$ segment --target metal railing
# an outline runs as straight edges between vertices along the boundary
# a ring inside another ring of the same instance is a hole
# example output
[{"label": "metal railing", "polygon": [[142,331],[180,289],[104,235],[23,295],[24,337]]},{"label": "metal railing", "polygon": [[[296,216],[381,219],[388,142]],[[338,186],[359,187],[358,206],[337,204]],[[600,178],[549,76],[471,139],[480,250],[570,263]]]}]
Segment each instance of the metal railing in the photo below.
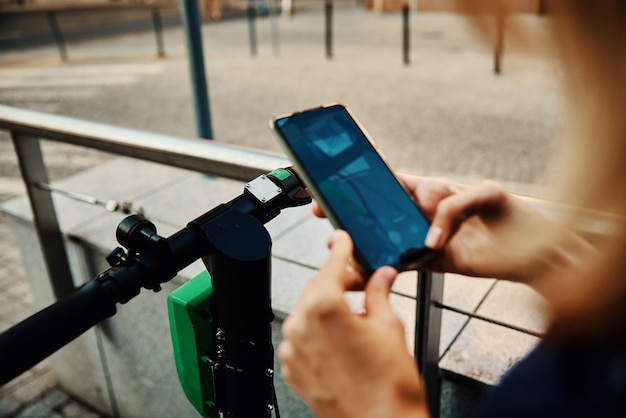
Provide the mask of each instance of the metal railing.
[{"label": "metal railing", "polygon": [[248,180],[272,169],[290,164],[285,158],[277,154],[200,140],[160,135],[129,129],[4,106],[0,105],[0,128],[10,131],[33,211],[34,221],[56,298],[67,296],[74,290],[61,233],[49,190],[44,187],[49,181],[39,142],[45,139],[87,147],[120,155],[240,180]]},{"label": "metal railing", "polygon": [[[157,134],[0,105],[0,129],[9,131],[17,153],[20,167],[32,208],[34,225],[39,237],[42,253],[55,295],[58,299],[73,293],[75,289],[63,237],[54,207],[46,168],[40,146],[40,140],[51,140],[90,148],[115,154],[233,179],[246,181],[279,167],[290,166],[289,161],[282,155],[259,150],[198,139],[184,138]],[[415,337],[414,354],[425,380],[432,412],[437,415],[439,400],[439,372],[438,368],[439,338],[443,289],[443,275],[419,272],[416,306]]]}]

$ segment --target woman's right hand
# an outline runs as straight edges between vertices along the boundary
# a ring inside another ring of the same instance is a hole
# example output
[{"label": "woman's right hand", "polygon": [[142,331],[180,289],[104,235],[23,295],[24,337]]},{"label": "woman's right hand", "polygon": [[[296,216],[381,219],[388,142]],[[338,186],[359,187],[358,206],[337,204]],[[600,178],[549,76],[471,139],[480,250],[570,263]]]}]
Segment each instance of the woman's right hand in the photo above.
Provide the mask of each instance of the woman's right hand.
[{"label": "woman's right hand", "polygon": [[[494,182],[486,182],[478,186],[465,186],[447,180],[401,175],[400,177],[422,211],[432,223],[426,241],[429,247],[438,251],[438,255],[422,269],[434,271],[457,273],[469,276],[497,278],[521,282],[527,282],[545,272],[553,261],[554,248],[549,248],[542,238],[549,236],[550,231],[556,231],[556,224],[516,197],[506,192]],[[319,206],[315,205],[314,212],[317,216],[324,216]]]},{"label": "woman's right hand", "polygon": [[544,248],[541,237],[555,229],[556,225],[542,214],[505,190],[495,182],[484,182],[477,186],[466,186],[445,180],[402,175],[402,179],[418,205],[432,223],[426,238],[426,246],[439,251],[439,255],[424,268],[434,271],[449,272],[478,277],[491,277],[522,282],[528,282],[539,274],[544,265]]}]

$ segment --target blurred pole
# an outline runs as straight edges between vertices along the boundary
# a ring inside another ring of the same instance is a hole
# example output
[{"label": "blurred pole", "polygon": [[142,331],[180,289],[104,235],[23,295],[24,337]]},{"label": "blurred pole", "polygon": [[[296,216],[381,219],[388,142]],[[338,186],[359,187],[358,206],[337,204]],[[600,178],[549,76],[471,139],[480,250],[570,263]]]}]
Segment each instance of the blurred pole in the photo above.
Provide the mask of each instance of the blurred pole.
[{"label": "blurred pole", "polygon": [[441,392],[438,363],[441,331],[442,309],[438,307],[443,299],[443,291],[444,278],[442,273],[434,273],[421,270],[418,274],[416,300],[417,300],[415,325],[414,356],[426,389],[426,398],[431,416],[436,417],[440,416],[440,396]]},{"label": "blurred pole", "polygon": [[248,0],[247,13],[248,23],[249,29],[249,33],[250,53],[253,57],[257,55],[257,47],[256,26],[255,22],[256,16],[256,9],[253,3],[254,0]]},{"label": "blurred pole", "polygon": [[271,28],[271,32],[272,44],[274,55],[279,55],[279,35],[278,26],[277,11],[278,5],[277,0],[270,0],[269,9],[270,22]]},{"label": "blurred pole", "polygon": [[152,7],[152,15],[153,25],[155,33],[157,46],[157,53],[160,58],[165,58],[165,53],[162,30],[162,22],[159,7]]},{"label": "blurred pole", "polygon": [[60,29],[57,22],[56,15],[54,11],[48,11],[46,14],[47,18],[51,31],[60,53],[61,58],[64,62],[68,60],[68,56],[64,38]]},{"label": "blurred pole", "polygon": [[285,17],[292,17],[294,14],[293,0],[280,0],[281,4],[281,14]]},{"label": "blurred pole", "polygon": [[325,40],[326,46],[326,58],[331,59],[333,55],[332,46],[332,17],[333,7],[332,0],[325,0],[325,30],[326,36]]},{"label": "blurred pole", "polygon": [[201,23],[197,0],[181,0],[181,14],[187,41],[188,52],[193,89],[197,128],[199,137],[210,139],[213,137],[208,95],[208,88],[204,64],[203,51],[201,33]]},{"label": "blurred pole", "polygon": [[494,72],[497,76],[501,74],[502,66],[502,58],[504,47],[504,33],[506,21],[505,12],[502,8],[497,11],[496,17],[496,23],[497,29],[495,45],[494,50]]},{"label": "blurred pole", "polygon": [[403,41],[403,62],[406,66],[410,64],[409,48],[410,50],[410,37],[409,14],[409,7],[407,3],[402,6],[403,28],[402,35]]}]

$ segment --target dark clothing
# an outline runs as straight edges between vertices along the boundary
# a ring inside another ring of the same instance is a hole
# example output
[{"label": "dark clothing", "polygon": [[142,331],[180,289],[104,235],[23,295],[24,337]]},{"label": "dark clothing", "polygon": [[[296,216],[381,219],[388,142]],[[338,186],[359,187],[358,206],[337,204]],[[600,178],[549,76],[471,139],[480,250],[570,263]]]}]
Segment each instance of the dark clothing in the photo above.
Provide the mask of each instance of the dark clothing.
[{"label": "dark clothing", "polygon": [[482,418],[509,418],[522,417],[526,418],[561,417],[612,417],[626,417],[626,352],[595,347],[591,348],[580,345],[563,347],[555,347],[542,343],[507,374],[486,400],[478,416]]}]

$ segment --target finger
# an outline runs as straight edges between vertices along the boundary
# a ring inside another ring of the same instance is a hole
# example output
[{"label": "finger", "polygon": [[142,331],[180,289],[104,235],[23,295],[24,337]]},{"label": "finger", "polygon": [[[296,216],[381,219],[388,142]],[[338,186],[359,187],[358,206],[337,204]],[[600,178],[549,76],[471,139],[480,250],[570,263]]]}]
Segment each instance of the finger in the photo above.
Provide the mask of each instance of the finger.
[{"label": "finger", "polygon": [[277,349],[277,355],[281,363],[281,375],[284,381],[294,390],[300,386],[300,376],[303,374],[300,366],[303,363],[302,352],[298,352],[293,344],[287,340],[283,340],[279,345]]},{"label": "finger", "polygon": [[387,266],[379,269],[370,277],[365,289],[365,299],[364,306],[367,315],[382,316],[389,314],[393,314],[389,302],[389,297],[392,286],[397,276],[398,272],[392,268]]},{"label": "finger", "polygon": [[472,216],[477,215],[487,218],[503,213],[509,209],[509,196],[500,186],[493,182],[486,182],[477,187],[467,189],[458,193],[453,194],[442,200],[438,205],[425,241],[426,246],[433,249],[440,249],[449,240],[464,221]]},{"label": "finger", "polygon": [[316,277],[317,280],[326,284],[334,284],[339,283],[342,291],[348,290],[354,288],[362,279],[359,273],[352,266],[353,244],[349,235],[344,230],[336,230],[329,241],[330,254],[326,262],[322,267]]},{"label": "finger", "polygon": [[312,211],[315,216],[321,218],[326,218],[326,217],[319,204],[315,201],[313,201],[312,204]]},{"label": "finger", "polygon": [[407,175],[401,175],[399,176],[404,183],[410,194],[412,194],[417,205],[427,218],[432,220],[439,202],[458,191],[456,184],[442,179],[418,177]]}]

